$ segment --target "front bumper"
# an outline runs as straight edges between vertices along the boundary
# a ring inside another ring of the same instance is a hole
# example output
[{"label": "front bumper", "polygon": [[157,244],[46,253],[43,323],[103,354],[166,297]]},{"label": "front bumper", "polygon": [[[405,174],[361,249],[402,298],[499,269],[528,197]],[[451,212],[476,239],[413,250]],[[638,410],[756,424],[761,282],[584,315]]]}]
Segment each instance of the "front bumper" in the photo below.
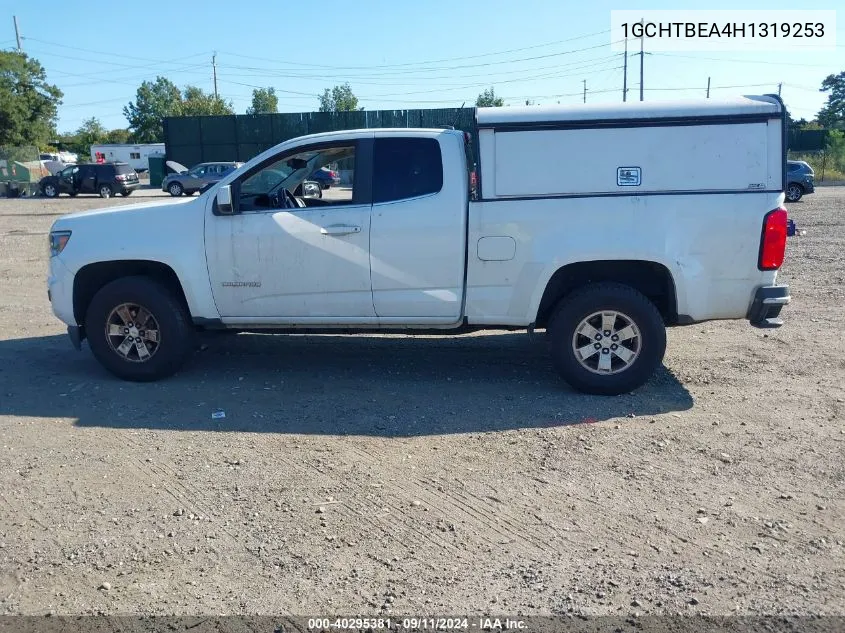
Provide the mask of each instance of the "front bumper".
[{"label": "front bumper", "polygon": [[73,326],[77,325],[74,314],[73,305],[73,291],[74,275],[63,262],[60,256],[50,257],[47,282],[48,290],[48,295],[54,315],[67,325]]},{"label": "front bumper", "polygon": [[801,183],[804,189],[804,193],[807,194],[814,193],[814,181],[808,180],[806,180]]},{"label": "front bumper", "polygon": [[757,289],[755,296],[747,316],[752,326],[763,328],[773,328],[783,326],[783,321],[779,316],[783,307],[791,302],[788,285],[782,285],[764,286]]}]

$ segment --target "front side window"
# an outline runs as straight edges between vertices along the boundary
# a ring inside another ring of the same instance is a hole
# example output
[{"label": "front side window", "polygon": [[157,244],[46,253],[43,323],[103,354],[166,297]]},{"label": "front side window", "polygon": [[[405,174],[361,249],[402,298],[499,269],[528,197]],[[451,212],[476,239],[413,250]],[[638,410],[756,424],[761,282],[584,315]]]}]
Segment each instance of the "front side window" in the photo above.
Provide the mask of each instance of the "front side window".
[{"label": "front side window", "polygon": [[303,190],[298,186],[309,180],[310,175],[324,166],[330,165],[345,176],[341,178],[341,184],[324,190],[320,200],[321,206],[331,206],[355,203],[354,181],[355,159],[355,147],[348,145],[307,149],[292,155],[287,155],[257,171],[250,174],[240,182],[239,201],[239,210],[244,211],[255,211],[259,210],[297,207],[302,205],[294,195]]},{"label": "front side window", "polygon": [[205,175],[208,167],[203,165],[194,169],[190,171],[188,175],[199,178]]},{"label": "front side window", "polygon": [[443,171],[441,151],[437,139],[429,138],[414,138],[381,138],[374,141],[373,203],[388,202],[438,193],[443,186]]}]

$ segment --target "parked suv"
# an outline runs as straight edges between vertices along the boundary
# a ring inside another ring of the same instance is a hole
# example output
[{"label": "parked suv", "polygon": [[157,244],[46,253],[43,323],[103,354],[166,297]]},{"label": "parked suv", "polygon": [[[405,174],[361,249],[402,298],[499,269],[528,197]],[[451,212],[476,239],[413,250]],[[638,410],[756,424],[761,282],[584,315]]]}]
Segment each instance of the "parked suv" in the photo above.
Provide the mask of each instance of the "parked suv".
[{"label": "parked suv", "polygon": [[81,193],[97,194],[103,198],[108,198],[118,193],[124,196],[128,196],[140,186],[138,175],[132,167],[125,163],[116,162],[112,163],[72,165],[63,169],[55,175],[43,178],[39,183],[40,191],[44,196],[54,198],[63,193],[75,196]]},{"label": "parked suv", "polygon": [[810,165],[803,161],[787,161],[787,176],[786,199],[791,202],[795,202],[801,199],[802,195],[814,193],[814,173]]},{"label": "parked suv", "polygon": [[191,195],[209,185],[214,184],[243,163],[237,162],[216,162],[200,163],[189,170],[183,165],[174,161],[167,161],[167,166],[176,172],[165,177],[162,183],[162,191],[169,192],[172,196],[177,197],[183,194]]}]

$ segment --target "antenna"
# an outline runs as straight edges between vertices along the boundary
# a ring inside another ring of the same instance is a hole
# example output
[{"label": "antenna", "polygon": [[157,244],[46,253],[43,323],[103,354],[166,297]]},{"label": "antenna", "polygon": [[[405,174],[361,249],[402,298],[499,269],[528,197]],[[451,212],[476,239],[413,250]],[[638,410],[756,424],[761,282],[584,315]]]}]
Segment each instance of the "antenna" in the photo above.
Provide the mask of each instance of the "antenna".
[{"label": "antenna", "polygon": [[464,101],[460,107],[460,108],[451,127],[453,129],[455,129],[462,116],[464,107],[466,102]]}]

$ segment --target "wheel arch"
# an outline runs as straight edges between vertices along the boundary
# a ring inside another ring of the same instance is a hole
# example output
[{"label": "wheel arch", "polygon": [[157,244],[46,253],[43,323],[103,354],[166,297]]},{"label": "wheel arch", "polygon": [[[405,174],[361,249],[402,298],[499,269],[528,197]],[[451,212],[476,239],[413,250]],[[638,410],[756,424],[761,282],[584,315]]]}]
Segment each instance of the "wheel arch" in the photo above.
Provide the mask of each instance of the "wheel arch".
[{"label": "wheel arch", "polygon": [[97,292],[107,284],[117,279],[132,276],[143,276],[156,280],[170,290],[182,303],[190,315],[190,309],[182,283],[173,268],[166,264],[155,260],[113,260],[109,261],[91,263],[81,267],[74,276],[73,293],[73,305],[74,317],[77,323],[84,326],[85,315],[91,301]]},{"label": "wheel arch", "polygon": [[555,307],[560,300],[576,290],[592,283],[607,282],[617,282],[633,287],[651,300],[659,311],[666,325],[678,324],[677,291],[672,274],[666,266],[657,262],[646,260],[591,260],[571,263],[558,268],[551,276],[545,287],[536,315],[535,327],[540,328],[546,327]]}]

